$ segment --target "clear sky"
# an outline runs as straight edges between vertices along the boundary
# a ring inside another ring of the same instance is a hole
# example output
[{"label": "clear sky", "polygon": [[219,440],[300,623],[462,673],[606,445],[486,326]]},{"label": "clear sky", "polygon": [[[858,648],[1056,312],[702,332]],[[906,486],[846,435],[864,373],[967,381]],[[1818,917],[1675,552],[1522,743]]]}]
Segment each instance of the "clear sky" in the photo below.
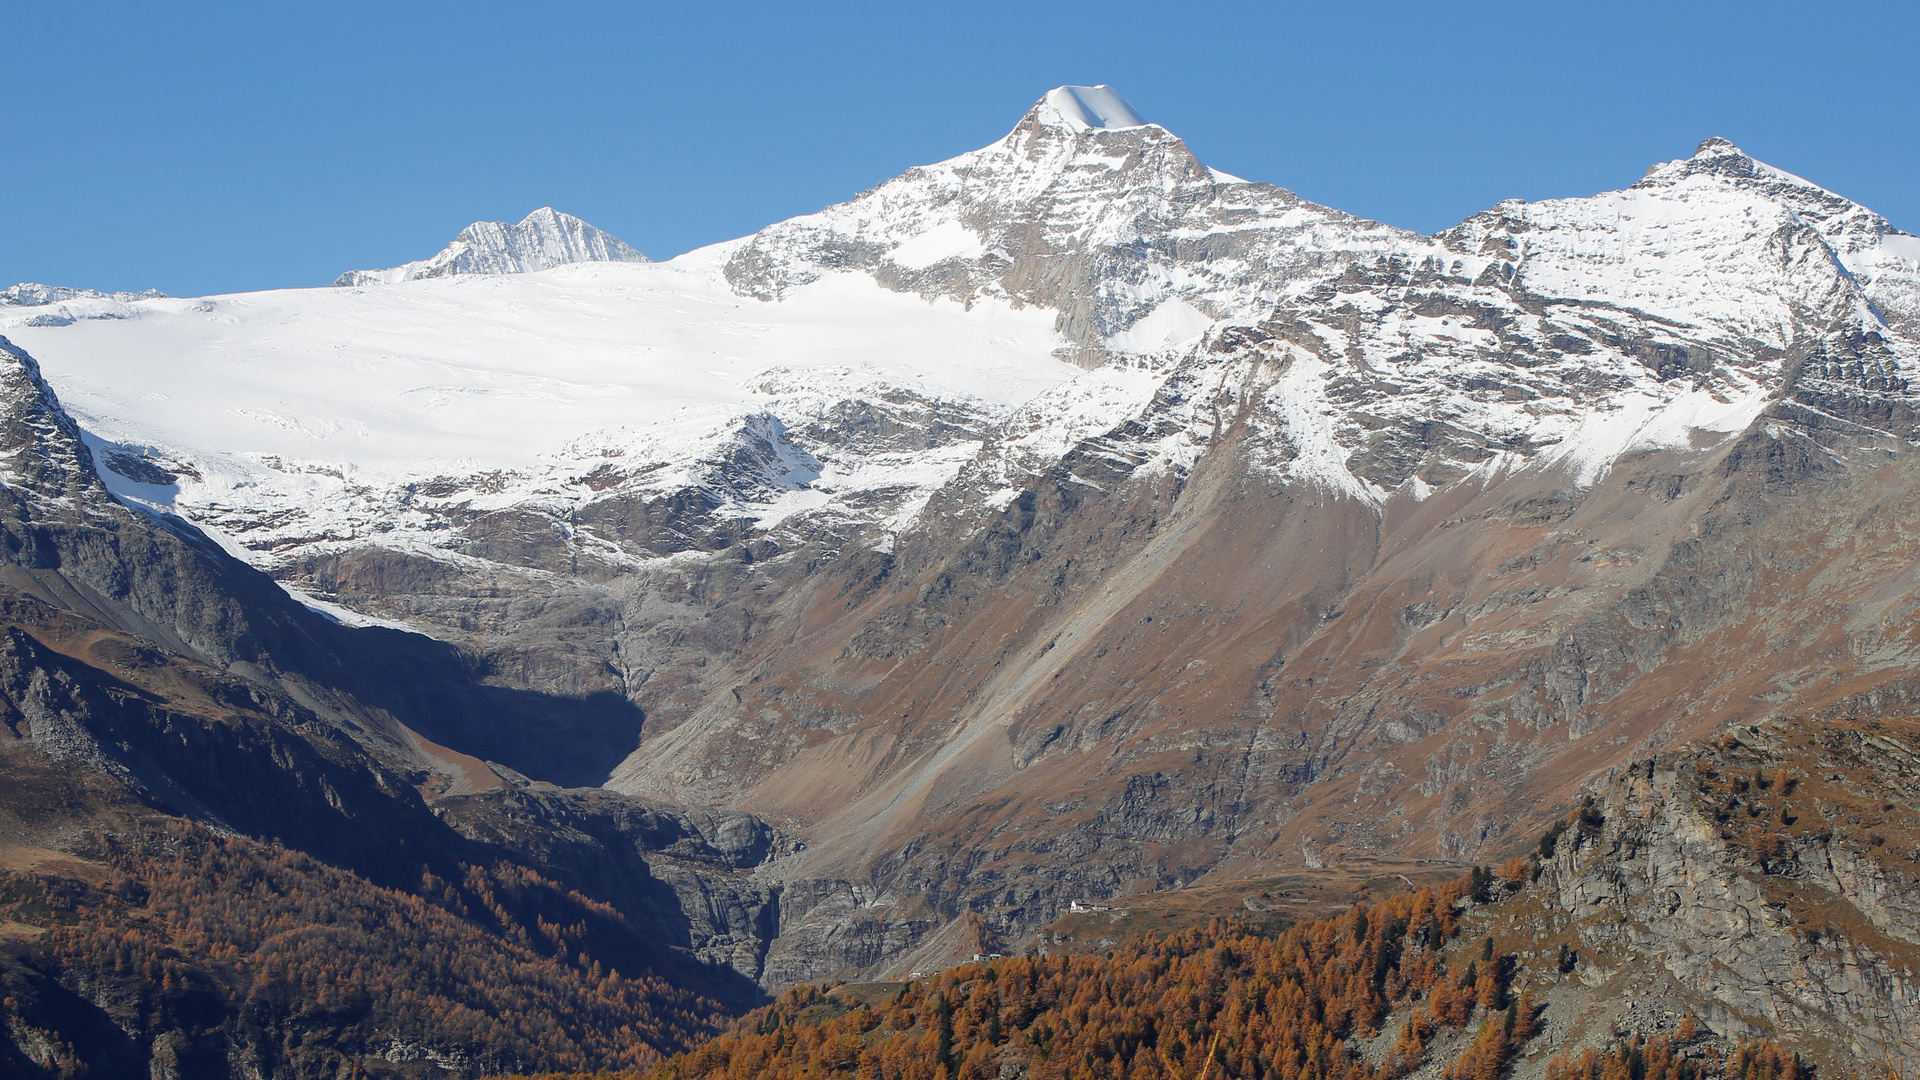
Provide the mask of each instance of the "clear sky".
[{"label": "clear sky", "polygon": [[1504,198],[1581,195],[1623,186],[1711,134],[1877,209],[1908,231],[1920,232],[1920,5],[1905,3],[1442,3],[996,3],[425,3],[76,3],[9,3],[0,14],[0,284],[21,280],[111,289],[159,288],[176,296],[327,283],[340,272],[427,257],[473,219],[515,220],[542,204],[584,217],[659,259],[847,198],[904,170],[993,142],[1054,84],[1107,82],[1218,168],[1396,225],[1432,232]]}]

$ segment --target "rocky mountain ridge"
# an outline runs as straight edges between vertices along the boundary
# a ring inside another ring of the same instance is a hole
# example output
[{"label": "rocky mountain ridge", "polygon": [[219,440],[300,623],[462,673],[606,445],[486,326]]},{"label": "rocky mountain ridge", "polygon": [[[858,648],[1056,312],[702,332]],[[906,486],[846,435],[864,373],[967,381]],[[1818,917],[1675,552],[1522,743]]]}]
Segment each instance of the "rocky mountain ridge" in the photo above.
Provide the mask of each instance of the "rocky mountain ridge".
[{"label": "rocky mountain ridge", "polygon": [[[71,326],[76,319],[123,318],[136,309],[131,306],[137,302],[168,298],[156,288],[135,292],[121,291],[111,292],[22,282],[0,292],[0,308],[42,308],[49,309],[16,316],[20,325],[36,327]],[[70,307],[67,301],[81,301]]]}]

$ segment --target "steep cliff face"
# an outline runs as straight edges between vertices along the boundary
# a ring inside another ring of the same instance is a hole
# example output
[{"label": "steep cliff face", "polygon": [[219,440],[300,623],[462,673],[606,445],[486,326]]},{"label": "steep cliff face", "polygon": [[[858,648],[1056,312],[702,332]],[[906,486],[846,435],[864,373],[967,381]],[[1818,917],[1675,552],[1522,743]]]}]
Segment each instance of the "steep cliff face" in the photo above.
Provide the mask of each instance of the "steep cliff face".
[{"label": "steep cliff face", "polygon": [[[1912,721],[1792,720],[1734,728],[1710,744],[1678,748],[1620,768],[1558,839],[1531,892],[1545,907],[1539,929],[1570,932],[1578,949],[1567,959],[1566,1027],[1575,1029],[1576,999],[1636,984],[1643,1014],[1662,997],[1728,1038],[1762,1035],[1779,1039],[1841,1072],[1885,1062],[1911,1070],[1920,1054],[1914,1019],[1919,1016],[1920,912],[1913,902],[1918,847],[1913,813],[1916,726]],[[1632,1027],[1631,1001],[1621,1000],[1611,1020],[1618,1031]],[[1671,1029],[1675,1017],[1655,1012],[1656,1025]]]}]

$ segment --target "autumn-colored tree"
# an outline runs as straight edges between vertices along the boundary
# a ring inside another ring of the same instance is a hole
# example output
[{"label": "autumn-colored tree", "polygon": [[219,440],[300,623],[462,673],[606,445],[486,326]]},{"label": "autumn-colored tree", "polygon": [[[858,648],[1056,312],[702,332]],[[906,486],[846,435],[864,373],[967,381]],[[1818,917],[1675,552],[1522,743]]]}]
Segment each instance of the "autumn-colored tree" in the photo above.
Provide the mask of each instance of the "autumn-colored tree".
[{"label": "autumn-colored tree", "polygon": [[1418,1068],[1426,1054],[1426,1042],[1432,1035],[1434,1030],[1425,1012],[1418,1009],[1411,1011],[1403,1025],[1387,1058],[1384,1070],[1389,1078],[1403,1076]]}]

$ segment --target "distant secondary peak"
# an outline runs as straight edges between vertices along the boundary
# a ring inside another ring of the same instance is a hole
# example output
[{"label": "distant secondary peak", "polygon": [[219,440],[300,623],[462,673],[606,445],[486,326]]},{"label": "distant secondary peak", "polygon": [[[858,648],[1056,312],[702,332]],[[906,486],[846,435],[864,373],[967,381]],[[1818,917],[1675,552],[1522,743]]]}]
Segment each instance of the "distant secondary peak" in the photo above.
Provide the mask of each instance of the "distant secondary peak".
[{"label": "distant secondary peak", "polygon": [[467,226],[450,245],[431,258],[384,270],[351,270],[335,281],[336,286],[364,286],[457,275],[490,275],[524,273],[577,262],[646,262],[648,258],[619,239],[579,219],[544,206],[532,212],[516,224],[481,221]]},{"label": "distant secondary peak", "polygon": [[[1116,129],[1145,126],[1148,122],[1138,114],[1120,94],[1104,83],[1093,86],[1064,85],[1049,91],[1042,100],[1043,120],[1055,119],[1076,131],[1098,129]],[[1049,110],[1055,117],[1044,116]]]},{"label": "distant secondary peak", "polygon": [[155,288],[137,292],[117,291],[113,292],[22,282],[0,292],[0,306],[46,306],[73,299],[108,299],[123,302],[160,298],[167,296]]}]

